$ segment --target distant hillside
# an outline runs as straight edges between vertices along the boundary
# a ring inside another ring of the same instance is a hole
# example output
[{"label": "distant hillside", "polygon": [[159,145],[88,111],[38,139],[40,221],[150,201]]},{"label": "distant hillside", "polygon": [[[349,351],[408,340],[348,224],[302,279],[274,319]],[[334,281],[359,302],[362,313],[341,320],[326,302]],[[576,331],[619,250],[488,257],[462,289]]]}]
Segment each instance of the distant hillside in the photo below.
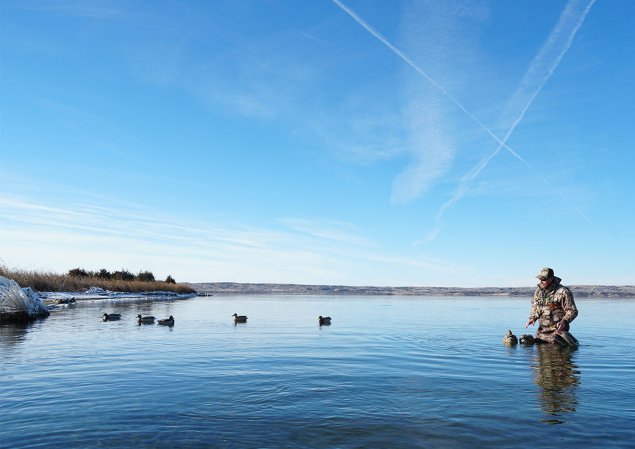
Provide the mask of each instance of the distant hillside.
[{"label": "distant hillside", "polygon": [[[217,282],[213,283],[187,283],[200,294],[206,295],[235,294],[278,294],[301,295],[399,295],[422,296],[494,296],[517,297],[531,297],[536,287],[515,287],[511,288],[495,287],[472,288],[436,287],[383,287],[361,286],[315,285],[283,284],[247,283]],[[574,292],[574,297],[615,298],[635,298],[635,286],[619,286],[573,285],[568,287]]]}]

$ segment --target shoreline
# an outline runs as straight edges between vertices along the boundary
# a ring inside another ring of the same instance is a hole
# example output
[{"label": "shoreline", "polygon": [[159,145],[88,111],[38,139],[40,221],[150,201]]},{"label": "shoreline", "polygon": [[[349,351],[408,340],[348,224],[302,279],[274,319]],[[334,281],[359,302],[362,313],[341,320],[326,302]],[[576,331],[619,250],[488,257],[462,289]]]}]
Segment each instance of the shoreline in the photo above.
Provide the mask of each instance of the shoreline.
[{"label": "shoreline", "polygon": [[[208,283],[184,283],[195,289],[199,296],[225,295],[232,294],[260,295],[267,294],[292,295],[325,295],[344,296],[348,295],[369,296],[391,296],[395,295],[408,296],[455,296],[459,297],[478,296],[523,297],[532,297],[536,287],[482,287],[478,288],[440,287],[386,287],[364,286],[321,285],[252,283],[218,282]],[[587,285],[571,285],[567,286],[572,292],[575,298],[635,298],[635,285],[617,286]]]},{"label": "shoreline", "polygon": [[171,299],[185,299],[197,296],[199,295],[196,293],[181,294],[167,291],[150,291],[146,292],[106,292],[102,293],[84,292],[39,292],[38,294],[43,303],[50,308],[55,306],[62,305],[76,304],[79,301],[89,301],[118,300],[125,301]]}]

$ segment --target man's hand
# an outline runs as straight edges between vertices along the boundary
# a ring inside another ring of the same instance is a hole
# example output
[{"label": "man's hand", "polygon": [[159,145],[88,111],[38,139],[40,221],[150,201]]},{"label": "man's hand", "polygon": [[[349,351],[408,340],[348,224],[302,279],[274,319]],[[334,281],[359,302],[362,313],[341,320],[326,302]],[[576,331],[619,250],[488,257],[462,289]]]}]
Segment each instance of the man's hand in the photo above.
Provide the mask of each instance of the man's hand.
[{"label": "man's hand", "polygon": [[568,324],[567,320],[563,319],[558,323],[557,328],[557,332],[559,333],[563,331],[567,331],[569,327]]},{"label": "man's hand", "polygon": [[526,329],[529,325],[533,325],[535,322],[535,318],[530,318],[527,323],[525,327]]}]

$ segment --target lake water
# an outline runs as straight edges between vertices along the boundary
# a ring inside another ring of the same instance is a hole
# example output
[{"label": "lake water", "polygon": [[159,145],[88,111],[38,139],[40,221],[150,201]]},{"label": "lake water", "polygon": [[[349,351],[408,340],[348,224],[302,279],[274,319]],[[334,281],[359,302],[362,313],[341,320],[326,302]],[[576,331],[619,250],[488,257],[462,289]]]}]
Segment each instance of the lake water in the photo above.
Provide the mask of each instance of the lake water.
[{"label": "lake water", "polygon": [[[580,315],[572,325],[572,332],[581,342],[580,348],[571,352],[551,346],[505,347],[501,341],[507,328],[522,335],[529,311],[529,299],[489,298],[282,296],[219,296],[184,300],[144,302],[83,302],[29,326],[0,325],[0,448],[206,448],[538,448],[635,448],[635,360],[633,323],[635,299],[577,299]],[[136,324],[136,315],[175,316],[175,327]],[[120,322],[101,322],[103,312],[122,313]],[[319,328],[317,315],[332,315],[332,326]],[[233,325],[233,312],[250,316],[246,324]]]}]

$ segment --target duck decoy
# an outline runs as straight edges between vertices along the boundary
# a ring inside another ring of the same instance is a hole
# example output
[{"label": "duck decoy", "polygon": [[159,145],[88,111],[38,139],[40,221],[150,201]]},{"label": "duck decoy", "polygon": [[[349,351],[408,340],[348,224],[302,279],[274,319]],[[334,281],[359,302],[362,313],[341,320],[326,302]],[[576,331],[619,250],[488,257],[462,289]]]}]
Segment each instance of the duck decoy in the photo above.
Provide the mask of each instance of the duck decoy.
[{"label": "duck decoy", "polygon": [[534,344],[535,343],[534,338],[531,334],[525,334],[520,337],[519,342],[522,346],[523,345],[529,346]]},{"label": "duck decoy", "polygon": [[246,323],[247,321],[247,316],[241,315],[237,315],[235,312],[233,315],[234,319],[234,323]]},{"label": "duck decoy", "polygon": [[110,313],[112,314],[104,313],[102,316],[102,320],[105,321],[114,321],[122,319],[120,314]]},{"label": "duck decoy", "polygon": [[318,318],[320,327],[321,326],[326,325],[331,325],[331,317],[327,317],[319,316]]},{"label": "duck decoy", "polygon": [[138,315],[137,318],[139,324],[153,324],[155,320],[155,317],[153,316],[144,316]]},{"label": "duck decoy", "polygon": [[507,345],[515,345],[519,342],[518,341],[517,337],[513,334],[511,330],[508,330],[504,338],[503,339],[503,343]]},{"label": "duck decoy", "polygon": [[165,319],[161,319],[157,321],[159,325],[172,326],[174,325],[174,319],[172,315],[170,315],[169,318]]}]

